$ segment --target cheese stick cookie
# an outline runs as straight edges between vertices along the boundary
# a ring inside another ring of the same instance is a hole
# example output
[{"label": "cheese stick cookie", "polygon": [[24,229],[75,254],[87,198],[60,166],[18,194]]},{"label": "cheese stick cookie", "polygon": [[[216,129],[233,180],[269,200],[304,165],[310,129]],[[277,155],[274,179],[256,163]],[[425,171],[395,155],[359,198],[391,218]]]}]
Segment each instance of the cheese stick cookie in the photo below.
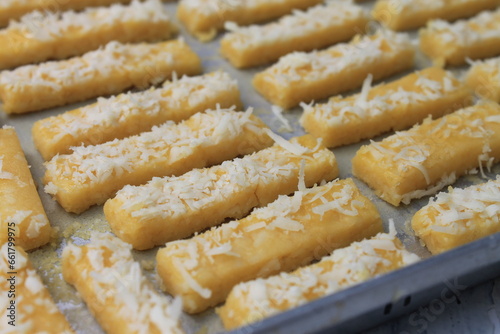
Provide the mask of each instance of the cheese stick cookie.
[{"label": "cheese stick cookie", "polygon": [[423,52],[433,60],[435,64],[442,65],[452,65],[456,66],[465,64],[467,59],[481,59],[495,56],[500,54],[500,9],[493,11],[486,11],[468,20],[461,20],[454,23],[450,23],[440,20],[430,21],[426,27],[420,31],[420,47]]},{"label": "cheese stick cookie", "polygon": [[27,65],[11,71],[4,71],[0,73],[0,98],[3,102],[3,108],[6,113],[24,113],[72,103],[103,95],[115,94],[132,87],[144,88],[163,81],[171,77],[174,71],[179,75],[194,75],[201,72],[201,63],[199,58],[181,38],[180,40],[151,44],[121,44],[117,42],[110,42],[104,48],[87,53],[81,57],[72,58],[68,60],[47,62],[37,65]]},{"label": "cheese stick cookie", "polygon": [[204,113],[199,113],[178,124],[171,121],[138,135],[97,145],[84,147],[76,147],[72,154],[56,156],[44,165],[47,169],[44,179],[45,191],[53,196],[67,212],[80,213],[95,204],[101,204],[115,195],[116,191],[129,184],[134,185],[142,184],[156,177],[182,174],[194,168],[199,168],[219,163],[243,154],[251,153],[271,145],[273,140],[263,131],[267,126],[252,113],[250,108],[246,113],[229,110],[210,110]]},{"label": "cheese stick cookie", "polygon": [[64,279],[76,288],[89,309],[107,334],[131,334],[148,333],[155,334],[166,333],[179,334],[184,333],[180,325],[181,305],[179,300],[170,301],[168,297],[159,293],[142,273],[140,265],[133,258],[130,245],[109,234],[103,234],[93,233],[89,243],[81,247],[71,244],[65,247],[62,258]]},{"label": "cheese stick cookie", "polygon": [[458,1],[454,0],[414,0],[410,1],[402,0],[378,0],[372,12],[373,17],[387,27],[397,31],[414,29],[424,26],[430,19],[441,19],[449,21],[472,16],[484,10],[493,9],[500,5],[500,0],[462,0]]},{"label": "cheese stick cookie", "polygon": [[284,108],[292,108],[300,103],[323,98],[356,88],[361,86],[368,74],[372,74],[374,80],[378,80],[409,68],[413,67],[415,51],[407,35],[394,33],[389,31],[380,31],[370,36],[356,36],[349,44],[339,44],[325,50],[308,53],[296,52],[282,57],[279,62],[255,76],[253,82],[254,88],[269,101]]},{"label": "cheese stick cookie", "polygon": [[279,142],[273,146],[243,158],[227,161],[220,165],[205,169],[196,169],[177,177],[156,178],[142,186],[127,186],[118,192],[115,198],[107,201],[104,207],[104,212],[113,232],[123,240],[131,244],[137,249],[145,249],[190,236],[194,233],[221,223],[228,218],[240,219],[254,207],[267,205],[282,194],[290,194],[297,190],[299,173],[303,173],[305,185],[310,187],[324,180],[330,181],[338,177],[338,169],[334,154],[323,146],[320,141],[307,135],[288,141]]},{"label": "cheese stick cookie", "polygon": [[182,298],[184,310],[190,313],[197,313],[223,302],[234,285],[249,280],[295,269],[329,253],[334,249],[347,246],[351,243],[381,232],[382,224],[376,208],[369,200],[360,193],[352,180],[348,179],[309,189],[302,188],[292,196],[281,196],[274,202],[265,207],[254,210],[250,215],[238,221],[233,221],[212,229],[191,239],[171,242],[157,252],[157,270],[164,284],[166,291]]},{"label": "cheese stick cookie", "polygon": [[398,80],[371,88],[372,75],[368,76],[362,89],[361,93],[345,98],[339,96],[331,98],[328,103],[315,105],[301,104],[304,110],[300,122],[306,131],[322,139],[326,146],[335,147],[358,142],[367,138],[371,138],[388,131],[405,129],[421,121],[430,114],[435,118],[470,105],[473,100],[473,92],[449,73],[439,68],[430,68],[408,75]]},{"label": "cheese stick cookie", "polygon": [[332,254],[323,258],[318,263],[298,269],[291,273],[282,272],[278,275],[263,279],[258,279],[236,285],[230,293],[224,306],[217,310],[226,329],[232,329],[252,323],[339,291],[394,270],[401,268],[419,261],[419,257],[405,250],[403,246],[394,234],[380,233],[373,238],[353,243],[347,247],[335,250]]},{"label": "cheese stick cookie", "polygon": [[353,174],[368,184],[379,197],[393,205],[397,206],[402,202],[407,205],[412,199],[434,194],[445,186],[455,182],[456,178],[477,167],[483,171],[483,164],[489,169],[494,162],[500,160],[500,106],[496,103],[481,102],[476,105],[460,110],[436,120],[426,119],[421,125],[417,125],[405,132],[399,132],[379,142],[374,142],[359,149],[352,161]]},{"label": "cheese stick cookie", "polygon": [[1,320],[0,325],[0,329],[3,334],[36,333],[59,334],[72,334],[74,333],[64,315],[60,312],[36,271],[29,260],[28,256],[22,248],[14,245],[14,241],[7,241],[0,246],[0,289],[2,292],[0,296],[0,314]]},{"label": "cheese stick cookie", "polygon": [[226,23],[226,29],[232,32],[227,33],[221,41],[221,54],[228,59],[236,67],[241,68],[265,64],[277,60],[282,56],[294,51],[309,51],[322,48],[340,42],[348,40],[365,29],[369,19],[368,13],[361,7],[356,5],[349,1],[341,2],[332,1],[324,5],[319,5],[311,8],[306,11],[294,11],[292,15],[286,16],[278,21],[264,25],[254,25],[247,27],[239,27],[233,23]]},{"label": "cheese stick cookie", "polygon": [[31,174],[22,148],[14,128],[4,126],[0,131],[0,225],[1,229],[0,236],[0,244],[6,243],[10,231],[15,234],[16,244],[27,250],[37,248],[49,242],[52,234],[52,230],[43,207]]},{"label": "cheese stick cookie", "polygon": [[500,57],[496,58],[474,62],[466,77],[466,83],[473,89],[476,94],[482,98],[492,100],[496,102],[500,102]]},{"label": "cheese stick cookie", "polygon": [[500,175],[495,180],[463,189],[455,188],[450,188],[448,193],[442,192],[428,202],[430,203],[417,212],[412,219],[412,227],[416,234],[434,255],[468,243],[495,233],[500,232]]},{"label": "cheese stick cookie", "polygon": [[36,63],[50,59],[54,60],[77,56],[93,50],[113,40],[124,43],[146,41],[153,42],[171,37],[175,29],[162,3],[158,0],[147,0],[143,2],[135,0],[129,6],[115,5],[109,7],[91,8],[81,12],[45,13],[37,11],[24,16],[18,21],[12,21],[6,29],[0,31],[0,70],[32,63]]},{"label": "cheese stick cookie", "polygon": [[190,33],[202,41],[208,41],[214,38],[219,30],[223,28],[225,22],[234,22],[241,25],[246,25],[271,20],[290,13],[295,9],[304,9],[319,4],[323,0],[262,0],[244,1],[222,0],[180,0],[177,10],[177,16]]},{"label": "cheese stick cookie", "polygon": [[206,75],[195,77],[184,77],[165,82],[161,88],[135,93],[129,93],[109,98],[98,98],[97,103],[86,106],[55,116],[40,120],[34,123],[32,130],[33,139],[36,146],[45,160],[51,159],[54,155],[71,153],[71,146],[94,145],[148,131],[155,125],[161,124],[169,120],[176,122],[186,119],[198,112],[214,108],[218,105],[222,108],[229,108],[233,106],[240,110],[242,106],[237,82],[224,72],[217,71]]}]

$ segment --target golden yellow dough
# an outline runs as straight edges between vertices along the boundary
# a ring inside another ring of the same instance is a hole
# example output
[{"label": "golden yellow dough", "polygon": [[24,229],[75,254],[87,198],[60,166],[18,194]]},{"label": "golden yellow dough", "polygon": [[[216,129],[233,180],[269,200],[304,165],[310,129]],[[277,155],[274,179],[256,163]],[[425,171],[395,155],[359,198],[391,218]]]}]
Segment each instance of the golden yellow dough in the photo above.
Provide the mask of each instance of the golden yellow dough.
[{"label": "golden yellow dough", "polygon": [[131,253],[131,247],[110,234],[103,234],[93,233],[89,243],[81,247],[70,244],[63,250],[62,267],[64,279],[75,287],[89,309],[107,334],[160,334],[164,333],[179,334],[184,333],[180,325],[181,304],[179,300],[171,302],[167,296],[158,292],[142,273],[139,263],[135,261]]},{"label": "golden yellow dough", "polygon": [[170,38],[176,29],[169,17],[162,3],[158,0],[148,0],[144,2],[134,1],[129,6],[115,5],[108,7],[91,8],[81,12],[46,13],[42,12],[33,12],[24,16],[17,21],[11,22],[7,28],[0,31],[0,70],[27,64],[51,60],[62,59],[83,54],[96,49],[114,40],[124,43],[131,43],[145,41],[153,42]]},{"label": "golden yellow dough", "polygon": [[53,196],[66,211],[80,213],[96,204],[101,204],[115,195],[116,191],[129,184],[138,185],[145,183],[155,177],[180,175],[194,168],[200,168],[220,163],[244,154],[248,154],[272,145],[272,140],[263,130],[268,127],[257,117],[251,114],[251,108],[246,113],[223,109],[197,113],[187,120],[177,124],[171,121],[138,135],[97,145],[74,148],[73,154],[56,156],[45,164],[46,172],[44,177],[45,191]]},{"label": "golden yellow dough", "polygon": [[338,44],[325,50],[307,53],[297,52],[284,56],[274,65],[254,76],[253,83],[256,90],[270,102],[286,109],[297,106],[302,102],[306,103],[360,87],[368,74],[372,74],[375,81],[413,67],[415,49],[411,44],[408,35],[379,30],[372,36],[356,36],[349,44]]},{"label": "golden yellow dough", "polygon": [[361,93],[344,98],[339,96],[331,98],[327,103],[314,105],[303,105],[304,111],[299,121],[306,131],[323,139],[323,143],[330,148],[358,142],[364,139],[371,138],[391,130],[403,130],[421,121],[429,115],[436,118],[470,105],[473,101],[473,93],[465,84],[458,80],[451,74],[439,68],[432,67],[408,75],[398,80],[371,88],[371,75],[366,79]]},{"label": "golden yellow dough", "polygon": [[465,64],[467,59],[481,59],[495,56],[500,54],[500,8],[495,11],[486,11],[468,20],[461,20],[454,23],[450,23],[440,20],[430,21],[427,25],[427,27],[420,30],[420,47],[424,54],[431,58],[436,65],[451,65],[456,66]]},{"label": "golden yellow dough", "polygon": [[219,30],[223,28],[225,22],[234,22],[241,25],[246,25],[271,20],[290,13],[295,9],[304,9],[319,4],[323,0],[263,0],[241,1],[215,0],[180,0],[177,9],[177,16],[189,32],[202,41],[208,41],[214,38]]},{"label": "golden yellow dough", "polygon": [[369,200],[360,193],[352,180],[347,179],[308,189],[303,188],[291,196],[280,196],[277,200],[265,207],[254,210],[250,215],[238,221],[229,222],[190,239],[167,243],[166,247],[159,250],[157,254],[157,271],[163,282],[166,291],[182,298],[184,310],[189,313],[201,312],[224,301],[233,286],[242,282],[295,269],[327,254],[337,248],[345,247],[354,242],[374,235],[382,230],[382,223],[376,208]]},{"label": "golden yellow dough", "polygon": [[201,60],[182,39],[173,41],[151,44],[122,44],[118,42],[111,42],[101,49],[87,53],[81,57],[75,57],[67,60],[46,62],[38,65],[26,65],[11,71],[0,72],[0,98],[3,103],[3,110],[8,114],[29,112],[67,104],[105,95],[115,94],[132,87],[145,88],[171,78],[174,71],[179,75],[194,75],[201,72]]},{"label": "golden yellow dough", "polygon": [[216,108],[217,104],[222,108],[229,108],[233,106],[240,110],[242,106],[237,82],[224,72],[218,71],[198,77],[184,77],[165,82],[161,88],[148,90],[143,92],[122,94],[116,97],[104,98],[98,98],[98,102],[65,113],[40,120],[34,123],[32,133],[35,145],[45,160],[51,159],[54,155],[71,153],[71,147],[75,146],[100,144],[117,138],[120,139],[149,130],[154,126],[170,120],[177,122],[184,120],[198,112]]},{"label": "golden yellow dough", "polygon": [[226,23],[226,29],[232,32],[226,34],[221,41],[221,54],[230,61],[233,66],[241,68],[265,64],[277,60],[282,56],[294,51],[309,51],[323,48],[330,45],[348,40],[357,34],[364,31],[369,20],[369,15],[363,8],[350,2],[333,1],[325,5],[318,5],[305,11],[294,11],[292,15],[285,16],[278,21],[263,25],[254,25],[247,27],[240,27],[234,24]]},{"label": "golden yellow dough", "polygon": [[485,183],[468,187],[464,189],[450,188],[448,193],[441,192],[424,207],[415,214],[412,220],[412,227],[416,234],[433,254],[438,254],[492,234],[500,232],[500,175],[495,180],[491,180]]},{"label": "golden yellow dough", "polygon": [[0,131],[0,225],[1,229],[0,234],[0,244],[4,243],[8,240],[9,234],[13,234],[16,244],[27,250],[37,248],[44,245],[50,241],[53,231],[50,225],[43,207],[26,160],[24,153],[14,128],[4,126]]},{"label": "golden yellow dough", "polygon": [[298,269],[291,273],[282,272],[278,275],[263,279],[258,279],[236,285],[231,291],[224,306],[217,310],[226,329],[229,330],[252,323],[339,291],[386,273],[417,262],[419,257],[405,250],[403,246],[396,236],[395,231],[391,234],[381,233],[370,239],[352,243],[349,247],[334,250],[331,255],[323,257],[320,262]]},{"label": "golden yellow dough", "polygon": [[0,259],[0,315],[1,319],[0,328],[3,334],[37,333],[56,334],[73,334],[74,332],[62,313],[60,312],[36,271],[33,267],[27,255],[23,249],[8,242],[2,243],[0,249],[1,254]]},{"label": "golden yellow dough", "polygon": [[430,19],[441,19],[450,21],[475,15],[481,11],[489,9],[493,9],[500,5],[500,0],[413,0],[409,1],[403,0],[378,0],[372,12],[373,17],[387,27],[397,31],[414,29],[424,26]]},{"label": "golden yellow dough", "polygon": [[483,171],[483,166],[490,169],[493,163],[500,160],[500,106],[492,102],[480,102],[475,105],[455,112],[436,120],[426,119],[421,125],[417,125],[407,131],[397,133],[379,142],[374,142],[359,149],[352,161],[352,170],[354,175],[368,184],[379,197],[393,205],[397,206],[402,202],[407,205],[412,199],[434,194],[444,187],[454,182],[460,176],[478,167]]},{"label": "golden yellow dough", "polygon": [[131,244],[137,249],[145,249],[190,236],[194,233],[219,224],[228,218],[240,219],[256,206],[264,206],[273,201],[281,194],[289,194],[297,190],[299,174],[303,173],[305,185],[310,187],[324,180],[331,181],[338,176],[338,169],[334,154],[323,146],[313,136],[307,135],[290,140],[287,144],[280,143],[248,156],[225,162],[221,165],[205,169],[196,169],[177,177],[156,178],[143,186],[127,186],[118,192],[115,198],[108,200],[104,207],[104,212],[113,232],[123,240]]},{"label": "golden yellow dough", "polygon": [[465,79],[468,86],[474,90],[475,94],[482,98],[492,100],[496,102],[500,102],[500,57],[498,57],[482,61],[478,61],[473,63]]}]

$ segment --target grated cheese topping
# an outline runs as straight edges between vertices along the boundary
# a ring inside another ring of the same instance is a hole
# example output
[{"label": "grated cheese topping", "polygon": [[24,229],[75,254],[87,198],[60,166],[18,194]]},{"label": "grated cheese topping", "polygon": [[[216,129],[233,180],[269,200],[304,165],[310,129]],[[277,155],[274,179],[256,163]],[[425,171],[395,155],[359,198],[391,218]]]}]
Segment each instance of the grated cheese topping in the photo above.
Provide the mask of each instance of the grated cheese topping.
[{"label": "grated cheese topping", "polygon": [[3,160],[4,156],[0,156],[0,181],[1,179],[8,180],[15,180],[17,177],[13,174],[9,172],[3,170]]},{"label": "grated cheese topping", "polygon": [[132,255],[130,245],[109,234],[93,232],[90,243],[81,247],[70,244],[64,249],[63,257],[71,256],[76,263],[83,261],[88,268],[78,273],[85,284],[90,284],[99,304],[111,305],[116,309],[116,313],[122,320],[127,322],[127,326],[132,330],[142,334],[147,334],[155,331],[173,333],[184,333],[178,324],[181,312],[181,299],[170,300],[167,296],[158,293],[142,273],[139,263],[135,261]]},{"label": "grated cheese topping", "polygon": [[487,73],[488,77],[485,83],[489,83],[488,81],[491,80],[495,83],[500,85],[500,57],[495,57],[497,58],[492,58],[481,61],[476,61],[472,62],[471,67],[470,73],[474,72],[479,70],[479,71]]},{"label": "grated cheese topping", "polygon": [[130,5],[126,6],[119,4],[114,4],[109,7],[88,8],[80,12],[69,11],[52,13],[48,12],[35,11],[25,15],[17,21],[11,21],[8,27],[0,32],[5,35],[14,34],[22,36],[24,38],[37,40],[43,42],[56,41],[68,33],[73,33],[77,32],[83,34],[100,31],[104,28],[111,26],[115,26],[132,22],[171,22],[165,9],[160,0],[147,0],[143,2],[137,0],[133,0]]},{"label": "grated cheese topping", "polygon": [[[351,97],[345,98],[334,98],[326,103],[313,106],[303,103],[301,105],[304,111],[303,117],[313,117],[324,122],[331,126],[347,124],[360,119],[368,119],[383,114],[387,114],[396,109],[410,105],[416,105],[438,100],[457,90],[460,84],[453,76],[450,72],[446,72],[445,76],[439,80],[431,80],[424,71],[416,74],[418,74],[418,78],[414,84],[414,89],[406,90],[402,87],[385,91],[383,94],[375,93],[375,96],[369,96],[370,91],[372,91],[371,85],[372,75],[367,77],[363,86],[362,92]],[[383,88],[383,85],[377,88]]]},{"label": "grated cheese topping", "polygon": [[473,226],[480,224],[484,224],[484,226],[497,226],[500,222],[500,175],[495,180],[491,180],[485,183],[468,187],[464,189],[450,187],[448,193],[442,192],[430,200],[428,205],[422,209],[422,213],[428,223],[426,228],[434,230],[439,232],[453,235],[468,234]]},{"label": "grated cheese topping", "polygon": [[[244,258],[248,257],[248,250],[240,245],[239,240],[256,239],[260,233],[265,233],[268,238],[270,231],[275,231],[275,237],[282,233],[286,234],[293,233],[307,233],[309,222],[314,221],[323,221],[323,215],[327,212],[335,212],[339,214],[352,216],[356,214],[358,209],[363,207],[364,203],[353,199],[357,190],[352,182],[336,180],[325,185],[303,190],[296,191],[293,196],[281,196],[275,201],[265,207],[254,209],[250,216],[238,221],[233,221],[211,229],[204,233],[187,240],[174,241],[167,244],[164,250],[173,261],[177,269],[185,278],[186,284],[203,298],[210,298],[211,290],[201,284],[198,280],[198,275],[204,267],[214,263],[219,256]],[[312,207],[312,211],[307,209]]]},{"label": "grated cheese topping", "polygon": [[218,109],[196,114],[189,119],[177,124],[169,121],[162,125],[153,127],[151,131],[142,133],[138,135],[93,146],[81,146],[73,148],[73,153],[68,155],[57,155],[50,161],[45,163],[46,170],[46,176],[52,184],[48,183],[46,191],[54,194],[57,186],[57,192],[62,191],[61,184],[67,182],[80,187],[90,187],[107,182],[110,178],[118,178],[125,174],[131,173],[152,164],[168,164],[190,155],[199,154],[201,148],[228,140],[233,140],[245,133],[264,134],[262,126],[257,119],[250,118],[250,113],[236,112],[231,109]]},{"label": "grated cheese topping", "polygon": [[419,257],[405,250],[395,235],[381,233],[370,239],[352,243],[349,247],[335,250],[330,256],[326,256],[318,263],[301,268],[291,273],[283,273],[263,279],[258,279],[247,282],[241,283],[234,287],[224,308],[238,307],[241,317],[246,320],[250,320],[252,314],[258,314],[259,318],[267,317],[297,306],[302,305],[310,301],[336,292],[392,270],[412,264],[419,261]]},{"label": "grated cheese topping", "polygon": [[250,10],[269,4],[285,4],[288,0],[255,0],[251,1],[229,0],[180,0],[179,5],[198,15],[207,16],[218,16],[228,12],[237,12]]},{"label": "grated cheese topping", "polygon": [[262,73],[266,80],[270,81],[277,85],[282,86],[301,81],[316,81],[342,72],[348,69],[350,70],[361,67],[365,67],[369,64],[376,64],[383,57],[391,57],[403,51],[410,49],[414,49],[407,34],[397,34],[390,31],[380,30],[372,36],[363,36],[356,38],[348,44],[344,43],[333,46],[328,49],[321,51],[314,51],[309,53],[301,52],[294,52],[284,56],[274,65],[270,67]]},{"label": "grated cheese topping", "polygon": [[[390,0],[379,0],[379,2],[385,2],[389,3],[390,8],[393,13],[397,14],[406,13],[414,13],[416,14],[421,12],[436,11],[442,10],[447,8],[451,3],[447,0],[396,0],[398,1]],[[453,5],[472,3],[477,0],[453,0]]]},{"label": "grated cheese topping", "polygon": [[225,28],[232,33],[226,34],[223,39],[232,45],[233,48],[238,50],[255,48],[264,45],[273,45],[294,40],[294,38],[306,36],[314,33],[319,30],[341,26],[346,23],[356,21],[368,17],[368,13],[361,7],[356,5],[349,1],[341,2],[332,1],[325,4],[312,7],[305,11],[294,10],[292,15],[288,15],[283,17],[278,21],[264,25],[253,25],[245,27],[239,27],[235,22],[226,22]]},{"label": "grated cheese topping", "polygon": [[495,11],[484,11],[469,20],[460,20],[452,23],[442,20],[431,20],[427,26],[426,31],[439,38],[444,43],[451,45],[457,45],[463,47],[471,46],[482,41],[500,38],[500,8]]},{"label": "grated cheese topping", "polygon": [[176,116],[184,113],[186,109],[194,109],[205,103],[222,95],[226,92],[238,89],[237,82],[230,77],[226,72],[217,71],[212,73],[201,76],[190,77],[184,76],[180,79],[171,81],[166,81],[161,88],[148,90],[143,92],[121,94],[115,97],[107,98],[98,98],[97,103],[69,112],[56,116],[50,117],[40,121],[41,129],[51,132],[50,142],[55,145],[69,136],[76,138],[87,135],[90,131],[94,132],[100,128],[118,128],[129,124],[130,120],[139,115],[154,117],[162,113],[168,113]]},{"label": "grated cheese topping", "polygon": [[33,239],[38,237],[41,229],[45,226],[49,225],[49,222],[47,218],[44,214],[33,215],[33,210],[18,210],[12,215],[8,217],[5,221],[14,222],[16,226],[22,226],[26,225],[26,237]]}]

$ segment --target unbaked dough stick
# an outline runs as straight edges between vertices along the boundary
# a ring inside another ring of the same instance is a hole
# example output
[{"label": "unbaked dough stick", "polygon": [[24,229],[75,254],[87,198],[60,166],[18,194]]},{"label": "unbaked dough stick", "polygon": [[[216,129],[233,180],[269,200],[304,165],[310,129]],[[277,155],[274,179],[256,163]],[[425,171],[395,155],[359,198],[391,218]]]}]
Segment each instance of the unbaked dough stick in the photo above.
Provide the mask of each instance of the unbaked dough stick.
[{"label": "unbaked dough stick", "polygon": [[254,210],[250,215],[240,220],[227,223],[189,239],[169,243],[157,252],[157,270],[164,284],[166,291],[182,298],[184,310],[190,313],[201,312],[224,301],[233,286],[238,283],[295,269],[327,254],[333,250],[374,235],[382,231],[382,224],[376,208],[368,199],[361,194],[351,179],[347,179],[308,189],[303,188],[291,196],[281,196],[274,202],[265,207]]},{"label": "unbaked dough stick", "polygon": [[495,180],[491,180],[485,183],[468,187],[464,189],[449,189],[448,193],[441,192],[424,207],[416,213],[412,219],[412,227],[416,234],[433,254],[438,254],[495,233],[500,232],[500,175]]},{"label": "unbaked dough stick", "polygon": [[44,179],[45,191],[53,196],[67,212],[80,213],[95,204],[101,204],[115,195],[116,191],[129,184],[134,185],[143,184],[155,177],[180,175],[194,168],[200,168],[220,163],[243,154],[248,154],[272,145],[272,140],[264,131],[267,127],[260,119],[251,114],[251,108],[245,113],[226,109],[220,109],[196,114],[187,120],[177,124],[171,121],[138,135],[97,145],[76,147],[72,154],[56,156],[44,165],[47,169]]},{"label": "unbaked dough stick", "polygon": [[0,234],[0,244],[5,243],[8,239],[9,232],[13,232],[15,236],[16,245],[20,246],[27,250],[37,248],[44,245],[50,241],[53,231],[50,225],[43,207],[31,174],[22,148],[14,128],[5,126],[0,131],[0,225],[1,229]]},{"label": "unbaked dough stick", "polygon": [[302,102],[306,103],[360,87],[368,74],[372,74],[375,81],[413,67],[415,50],[410,41],[408,35],[379,30],[378,32],[370,36],[356,36],[349,44],[338,44],[325,50],[307,53],[297,52],[284,56],[274,65],[255,75],[253,82],[254,88],[269,101],[284,108],[291,108],[298,105]]},{"label": "unbaked dough stick", "polygon": [[419,257],[405,250],[402,244],[394,234],[380,233],[373,238],[353,243],[347,247],[335,250],[331,255],[324,257],[319,263],[300,268],[291,273],[284,272],[278,275],[263,279],[258,279],[236,285],[230,293],[224,306],[216,310],[228,330],[252,323],[339,291],[373,278],[417,262]]},{"label": "unbaked dough stick", "polygon": [[63,252],[62,267],[64,279],[75,287],[87,305],[89,309],[107,334],[139,334],[143,333],[154,334],[168,333],[177,334],[184,333],[180,325],[181,304],[179,300],[170,301],[168,296],[160,294],[145,277],[138,262],[133,259],[130,245],[109,234],[92,233],[90,242],[83,246],[77,246],[73,244],[66,246]]},{"label": "unbaked dough stick", "polygon": [[194,77],[184,77],[165,82],[161,88],[148,90],[143,92],[122,94],[116,97],[104,98],[99,98],[97,102],[65,113],[40,120],[34,123],[32,130],[34,143],[45,160],[51,159],[54,155],[71,153],[71,146],[94,145],[148,131],[154,126],[170,120],[177,122],[184,120],[196,113],[214,108],[218,105],[222,108],[229,108],[233,106],[240,110],[242,106],[237,82],[224,72],[218,71],[206,75]]},{"label": "unbaked dough stick", "polygon": [[397,206],[402,202],[407,205],[412,199],[434,194],[444,187],[454,182],[460,176],[478,167],[482,170],[484,165],[489,169],[495,161],[500,161],[500,106],[492,102],[479,102],[478,104],[455,112],[436,120],[427,119],[420,125],[415,126],[410,130],[397,133],[379,142],[374,142],[359,149],[352,161],[352,168],[354,175],[368,184],[379,197],[393,205]]},{"label": "unbaked dough stick", "polygon": [[338,169],[334,154],[326,148],[314,137],[307,135],[302,137],[292,139],[288,142],[283,139],[273,146],[248,156],[225,162],[221,165],[205,169],[196,169],[177,177],[156,178],[143,186],[127,186],[118,192],[116,197],[107,201],[104,207],[104,213],[114,233],[137,249],[147,249],[171,241],[188,237],[195,233],[221,223],[227,218],[240,219],[257,206],[264,206],[273,201],[280,195],[290,194],[297,190],[299,175],[303,173],[305,185],[312,186],[325,180],[330,181],[338,177]]},{"label": "unbaked dough stick", "polygon": [[326,146],[333,147],[359,142],[364,139],[371,138],[391,130],[403,130],[421,121],[431,114],[435,118],[470,105],[473,101],[473,93],[467,86],[458,80],[451,74],[439,68],[427,68],[427,69],[408,75],[398,80],[371,88],[371,75],[366,79],[361,93],[344,98],[340,96],[334,97],[324,104],[311,105],[301,104],[304,110],[300,122],[307,132],[323,139]]},{"label": "unbaked dough stick", "polygon": [[201,60],[183,40],[179,40],[150,44],[123,44],[112,41],[99,50],[89,52],[82,56],[60,61],[52,61],[36,65],[26,65],[11,71],[0,72],[0,98],[3,102],[3,108],[6,113],[24,113],[72,103],[104,95],[116,94],[132,87],[145,88],[171,78],[174,71],[178,75],[194,75],[201,72]]}]

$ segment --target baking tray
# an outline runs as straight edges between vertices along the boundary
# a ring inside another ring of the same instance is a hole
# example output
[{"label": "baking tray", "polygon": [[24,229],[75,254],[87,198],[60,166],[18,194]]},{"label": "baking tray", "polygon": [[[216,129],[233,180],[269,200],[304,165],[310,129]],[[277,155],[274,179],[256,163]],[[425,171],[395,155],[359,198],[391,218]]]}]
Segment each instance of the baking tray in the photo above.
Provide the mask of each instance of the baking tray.
[{"label": "baking tray", "polygon": [[[394,219],[399,237],[408,250],[421,256],[424,260],[416,264],[369,281],[260,322],[236,330],[231,333],[313,333],[317,332],[344,333],[361,331],[413,310],[435,298],[444,302],[463,289],[500,275],[500,233],[434,257],[416,239],[409,225],[412,215],[428,202],[428,197],[414,201],[409,205],[396,208],[379,199],[365,184],[354,178],[362,193],[375,203],[381,214],[387,232],[389,219]],[[30,252],[30,257],[57,304],[79,334],[99,334],[104,333],[89,312],[77,292],[62,279],[60,258],[62,250],[69,240],[82,245],[88,240],[91,231],[110,231],[101,206],[94,207],[80,215],[66,213],[51,197],[43,192],[42,178],[44,173],[43,160],[32,143],[31,128],[35,121],[51,116],[94,102],[94,100],[25,115],[9,116],[0,111],[0,126],[6,124],[14,126],[17,130],[41,198],[52,225],[58,229],[58,239],[51,244]],[[260,117],[275,131],[288,138],[305,134],[298,123],[302,108],[296,108],[284,114],[293,127],[293,131],[286,133],[280,132],[282,124],[270,111],[270,104],[255,92],[251,84],[252,76],[266,67],[261,67],[248,70],[236,70],[218,54],[220,37],[209,43],[201,43],[193,38],[176,22],[181,28],[180,34],[202,59],[205,73],[220,69],[226,71],[239,82],[242,99],[246,107],[254,106],[254,113]],[[196,316],[182,315],[182,323],[187,332],[208,334],[223,332],[222,324],[212,309]],[[351,171],[351,160],[357,150],[369,140],[356,144],[333,149],[338,161],[341,178],[353,177]],[[140,262],[145,273],[158,289],[159,285],[154,269],[154,259],[157,249],[142,252],[134,251],[134,257]],[[463,187],[486,181],[476,175],[469,175],[458,180],[454,186]],[[422,54],[417,54],[415,69],[425,68],[431,64]],[[176,3],[164,4],[171,17],[175,17]],[[491,179],[500,172],[498,163],[487,176]],[[452,69],[456,75],[462,76],[466,68]],[[370,9],[375,1],[369,1],[362,5]],[[416,32],[411,32],[412,39],[416,42]],[[407,72],[386,80],[396,79]],[[381,140],[385,135],[373,139]],[[370,24],[370,30],[376,25]]]}]

